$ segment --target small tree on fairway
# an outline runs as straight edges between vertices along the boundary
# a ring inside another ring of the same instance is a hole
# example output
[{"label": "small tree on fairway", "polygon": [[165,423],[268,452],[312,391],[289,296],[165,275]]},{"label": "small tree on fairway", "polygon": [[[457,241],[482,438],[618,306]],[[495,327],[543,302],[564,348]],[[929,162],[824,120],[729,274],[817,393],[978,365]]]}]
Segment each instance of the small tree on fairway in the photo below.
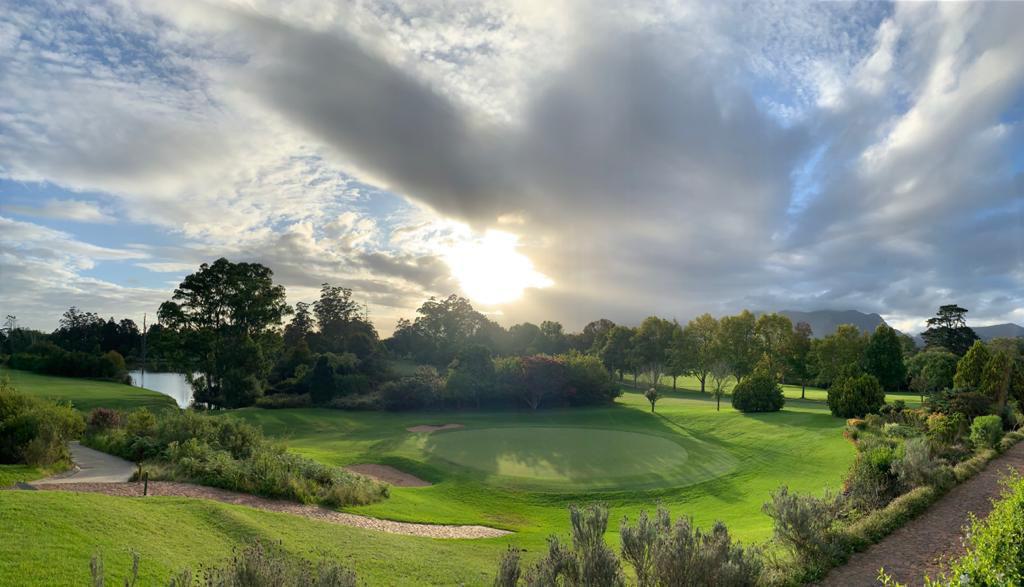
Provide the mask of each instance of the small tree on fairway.
[{"label": "small tree on fairway", "polygon": [[716,361],[717,341],[720,326],[718,321],[709,314],[705,313],[690,321],[683,330],[684,334],[692,348],[692,371],[701,383],[701,393],[705,392],[707,377]]},{"label": "small tree on fairway", "polygon": [[812,330],[809,324],[805,322],[798,322],[795,326],[787,344],[784,348],[783,354],[784,358],[784,366],[786,377],[799,382],[801,386],[801,399],[805,399],[806,384],[811,375]]},{"label": "small tree on fairway", "polygon": [[724,393],[725,386],[733,375],[733,372],[728,362],[724,360],[718,360],[712,364],[708,374],[711,380],[713,394],[716,400],[716,410],[720,411],[720,404],[721,398]]},{"label": "small tree on fairway", "polygon": [[652,413],[656,412],[655,411],[655,405],[659,398],[660,399],[659,395],[657,391],[653,386],[645,392],[644,397],[650,402],[651,406]]}]

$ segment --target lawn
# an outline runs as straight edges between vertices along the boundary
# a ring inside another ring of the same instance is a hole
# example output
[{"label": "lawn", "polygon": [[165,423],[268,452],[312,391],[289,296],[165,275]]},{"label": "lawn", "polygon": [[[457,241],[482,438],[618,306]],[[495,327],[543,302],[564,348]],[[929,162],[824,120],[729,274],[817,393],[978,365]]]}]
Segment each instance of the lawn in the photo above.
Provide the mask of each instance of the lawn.
[{"label": "lawn", "polygon": [[20,482],[27,482],[42,478],[50,474],[50,472],[39,468],[26,465],[6,464],[0,464],[0,488],[8,487]]},{"label": "lawn", "polygon": [[[26,570],[53,567],[57,583],[66,583],[86,572],[89,554],[98,547],[120,562],[108,562],[108,568],[124,567],[128,547],[142,551],[145,569],[161,573],[204,560],[223,558],[242,539],[254,536],[283,541],[285,549],[305,555],[321,549],[351,563],[370,584],[398,584],[411,582],[485,584],[508,543],[525,549],[528,560],[540,556],[548,534],[568,534],[568,504],[600,501],[612,508],[609,541],[617,545],[619,520],[661,503],[676,516],[689,516],[705,528],[720,519],[743,541],[762,541],[770,537],[771,522],[760,510],[769,493],[784,483],[799,491],[821,493],[827,487],[838,489],[855,451],[841,435],[843,421],[831,416],[823,402],[792,400],[779,413],[747,415],[732,410],[726,397],[719,412],[709,394],[666,389],[653,415],[645,398],[628,388],[614,406],[537,411],[481,411],[410,413],[349,412],[323,409],[269,410],[250,408],[231,412],[261,426],[267,434],[287,440],[289,449],[328,464],[382,463],[392,465],[432,482],[430,487],[394,488],[388,501],[350,509],[358,513],[403,521],[490,525],[515,532],[506,538],[453,542],[379,534],[227,506],[167,498],[129,500],[90,495],[6,494],[0,501],[0,516],[18,537],[18,558],[0,549],[0,584],[27,577]],[[464,428],[430,433],[408,433],[410,425],[458,423]],[[22,379],[30,387],[43,379]]]},{"label": "lawn", "polygon": [[87,412],[96,407],[105,407],[121,409],[129,409],[141,407],[156,409],[176,406],[174,400],[163,394],[125,384],[78,378],[57,377],[4,368],[0,368],[0,377],[8,377],[15,388],[25,393],[54,400],[70,402],[77,409]]}]

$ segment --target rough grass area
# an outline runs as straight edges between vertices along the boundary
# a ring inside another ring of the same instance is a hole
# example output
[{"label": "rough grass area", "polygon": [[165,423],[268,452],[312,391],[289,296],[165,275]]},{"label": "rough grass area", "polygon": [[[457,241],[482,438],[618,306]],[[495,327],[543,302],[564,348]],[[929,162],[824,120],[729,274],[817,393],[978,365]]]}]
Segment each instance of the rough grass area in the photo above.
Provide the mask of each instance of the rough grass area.
[{"label": "rough grass area", "polygon": [[39,479],[47,476],[51,473],[46,470],[26,465],[14,465],[0,464],[0,488],[11,486],[19,482],[27,482]]},{"label": "rough grass area", "polygon": [[172,398],[156,392],[124,384],[86,379],[58,377],[4,368],[0,368],[0,377],[7,376],[18,391],[27,394],[59,401],[68,401],[76,408],[85,412],[97,407],[104,407],[120,409],[130,409],[142,407],[158,409],[177,406]]}]

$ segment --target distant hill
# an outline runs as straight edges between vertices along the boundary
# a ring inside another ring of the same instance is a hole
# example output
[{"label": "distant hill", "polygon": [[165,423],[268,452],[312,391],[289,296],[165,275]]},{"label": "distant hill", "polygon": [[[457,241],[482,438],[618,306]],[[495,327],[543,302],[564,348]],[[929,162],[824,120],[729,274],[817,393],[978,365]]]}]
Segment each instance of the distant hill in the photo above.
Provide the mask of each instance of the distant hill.
[{"label": "distant hill", "polygon": [[805,322],[810,324],[814,338],[821,338],[832,334],[840,324],[852,324],[858,327],[863,332],[870,333],[874,331],[878,325],[886,323],[882,317],[875,313],[868,314],[853,310],[840,311],[834,310],[824,310],[805,312],[784,310],[779,313],[790,318],[794,325],[799,322]]},{"label": "distant hill", "polygon": [[1006,323],[988,326],[977,326],[971,327],[982,341],[987,341],[996,338],[1011,338],[1024,337],[1024,327],[1011,323]]}]

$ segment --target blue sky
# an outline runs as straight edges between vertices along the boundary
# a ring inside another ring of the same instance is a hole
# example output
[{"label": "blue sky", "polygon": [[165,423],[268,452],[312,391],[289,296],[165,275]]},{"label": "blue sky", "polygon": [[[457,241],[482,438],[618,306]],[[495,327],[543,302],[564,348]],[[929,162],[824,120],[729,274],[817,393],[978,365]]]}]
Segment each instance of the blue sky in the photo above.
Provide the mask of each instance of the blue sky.
[{"label": "blue sky", "polygon": [[687,319],[705,311],[851,309],[880,313],[898,327],[915,332],[940,303],[961,303],[975,323],[1024,322],[1024,40],[1024,5],[1017,3],[784,3],[542,2],[390,3],[76,1],[5,3],[0,11],[0,311],[44,330],[71,304],[109,316],[152,314],[185,274],[218,257],[267,263],[295,301],[311,300],[323,281],[352,287],[385,333],[429,296],[462,293],[503,323],[557,319],[573,330],[600,316],[631,324],[650,314]]}]

